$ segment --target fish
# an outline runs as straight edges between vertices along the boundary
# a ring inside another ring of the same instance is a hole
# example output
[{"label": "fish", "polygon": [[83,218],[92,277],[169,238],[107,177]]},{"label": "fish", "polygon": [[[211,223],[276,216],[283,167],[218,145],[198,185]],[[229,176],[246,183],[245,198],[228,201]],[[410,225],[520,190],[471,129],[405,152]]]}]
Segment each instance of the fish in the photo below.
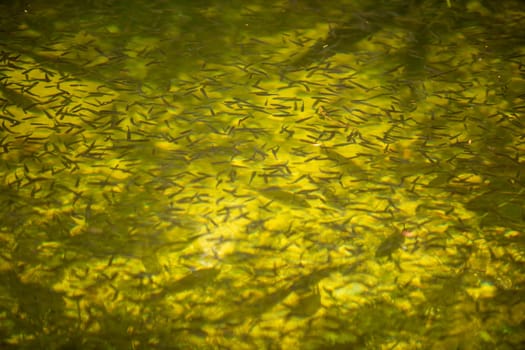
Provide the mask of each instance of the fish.
[{"label": "fish", "polygon": [[299,299],[295,305],[290,306],[290,311],[287,317],[292,317],[305,318],[309,317],[313,315],[323,306],[321,302],[321,296],[319,292],[319,288],[317,284],[310,288],[312,289],[300,294]]},{"label": "fish", "polygon": [[220,268],[212,267],[204,268],[193,271],[181,278],[174,281],[167,282],[163,287],[160,293],[163,297],[169,294],[175,294],[187,290],[194,289],[200,287],[205,286],[213,282],[221,272]]},{"label": "fish", "polygon": [[385,238],[376,249],[375,256],[376,258],[387,257],[391,258],[393,253],[397,251],[403,245],[405,238],[403,232],[396,231]]},{"label": "fish", "polygon": [[289,206],[299,208],[310,208],[311,206],[306,198],[296,193],[289,191],[283,189],[277,186],[271,186],[262,189],[258,189],[259,193],[268,198]]}]

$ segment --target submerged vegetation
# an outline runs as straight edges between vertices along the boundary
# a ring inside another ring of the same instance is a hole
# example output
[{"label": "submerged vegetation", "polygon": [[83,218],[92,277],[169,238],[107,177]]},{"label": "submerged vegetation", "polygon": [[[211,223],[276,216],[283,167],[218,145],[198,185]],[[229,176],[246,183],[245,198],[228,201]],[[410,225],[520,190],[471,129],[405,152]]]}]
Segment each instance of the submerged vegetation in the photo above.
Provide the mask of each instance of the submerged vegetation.
[{"label": "submerged vegetation", "polygon": [[158,2],[100,1],[54,3],[17,1],[0,5],[0,264],[0,348],[7,349],[513,349],[525,346],[524,261],[525,178],[524,99],[525,16],[519,2],[457,1],[340,1],[336,3],[315,0],[231,1],[210,5],[203,1]]}]

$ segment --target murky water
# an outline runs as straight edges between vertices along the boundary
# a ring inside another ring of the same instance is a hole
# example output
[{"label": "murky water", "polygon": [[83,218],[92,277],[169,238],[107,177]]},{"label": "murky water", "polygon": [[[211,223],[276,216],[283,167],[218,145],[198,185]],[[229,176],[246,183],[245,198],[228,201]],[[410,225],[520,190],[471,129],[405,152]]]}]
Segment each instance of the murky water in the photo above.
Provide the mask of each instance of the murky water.
[{"label": "murky water", "polygon": [[524,112],[525,108],[525,16],[519,2],[461,1],[271,1],[174,2],[156,1],[23,2],[1,4],[0,65],[0,341],[3,349],[515,349],[525,346],[524,262],[525,174]]}]

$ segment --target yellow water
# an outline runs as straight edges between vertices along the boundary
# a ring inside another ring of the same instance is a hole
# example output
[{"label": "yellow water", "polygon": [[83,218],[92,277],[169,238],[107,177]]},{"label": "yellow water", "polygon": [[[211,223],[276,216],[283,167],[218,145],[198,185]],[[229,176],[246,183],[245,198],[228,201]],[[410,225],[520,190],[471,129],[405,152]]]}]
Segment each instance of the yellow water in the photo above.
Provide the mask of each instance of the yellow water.
[{"label": "yellow water", "polygon": [[0,338],[5,349],[513,349],[523,346],[524,226],[523,62],[525,43],[519,33],[525,21],[517,1],[494,5],[484,1],[324,2],[298,0],[266,2],[187,3],[94,1],[86,5],[64,2],[51,6],[45,2],[1,4],[0,130]]}]

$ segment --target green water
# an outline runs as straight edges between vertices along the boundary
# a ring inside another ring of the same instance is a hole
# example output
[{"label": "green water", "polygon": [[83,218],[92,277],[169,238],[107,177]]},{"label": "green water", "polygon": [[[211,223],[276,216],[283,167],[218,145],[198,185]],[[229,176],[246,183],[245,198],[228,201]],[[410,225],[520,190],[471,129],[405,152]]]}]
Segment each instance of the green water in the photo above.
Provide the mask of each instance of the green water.
[{"label": "green water", "polygon": [[525,237],[525,125],[525,14],[519,1],[249,1],[109,1],[11,2],[0,5],[0,349],[517,349],[525,346]]}]

